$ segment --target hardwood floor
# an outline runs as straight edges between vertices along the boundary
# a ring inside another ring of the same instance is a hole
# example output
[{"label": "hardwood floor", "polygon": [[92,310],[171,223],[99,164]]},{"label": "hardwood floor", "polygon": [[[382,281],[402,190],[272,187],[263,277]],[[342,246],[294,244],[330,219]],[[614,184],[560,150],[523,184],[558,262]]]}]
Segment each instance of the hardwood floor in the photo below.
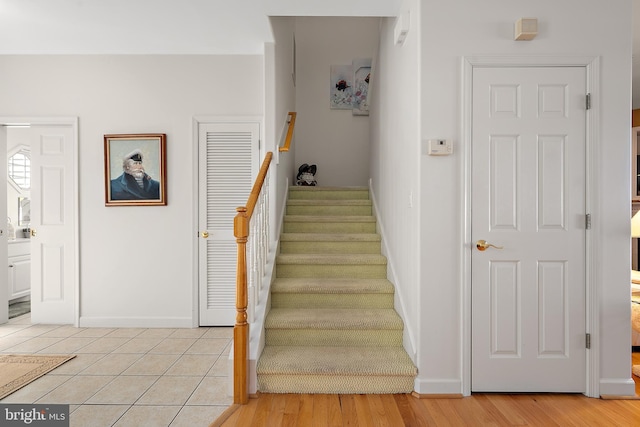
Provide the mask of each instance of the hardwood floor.
[{"label": "hardwood floor", "polygon": [[241,426],[266,426],[270,427],[287,426],[314,427],[347,426],[388,426],[392,427],[413,426],[603,426],[640,426],[640,400],[607,400],[588,398],[582,395],[558,394],[493,394],[477,393],[470,397],[458,398],[419,399],[410,395],[324,395],[264,394],[250,400],[247,405],[232,408],[210,426],[222,427]]},{"label": "hardwood floor", "polygon": [[[263,394],[251,399],[247,405],[232,406],[209,427],[288,426],[311,427],[350,426],[387,426],[391,427],[412,426],[536,426],[610,426],[614,427],[640,426],[640,400],[605,400],[588,398],[582,395],[558,394],[495,394],[475,393],[471,397],[455,398],[419,399],[410,395],[309,395],[287,394]],[[631,364],[640,365],[640,352],[633,352]],[[640,377],[633,376],[636,386],[636,395],[640,397]]]},{"label": "hardwood floor", "polygon": [[[640,352],[632,352],[632,365],[640,365]],[[635,384],[635,391],[637,396],[640,396],[640,377],[633,375],[633,377]]]}]

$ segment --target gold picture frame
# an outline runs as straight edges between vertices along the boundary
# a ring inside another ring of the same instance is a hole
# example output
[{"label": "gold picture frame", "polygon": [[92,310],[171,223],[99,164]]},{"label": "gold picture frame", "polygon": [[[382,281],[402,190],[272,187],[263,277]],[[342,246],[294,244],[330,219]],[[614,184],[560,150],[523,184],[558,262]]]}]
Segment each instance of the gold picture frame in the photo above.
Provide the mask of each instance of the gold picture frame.
[{"label": "gold picture frame", "polygon": [[145,134],[104,134],[105,189],[105,206],[163,206],[167,204],[166,191],[166,134],[156,133],[149,133]]}]

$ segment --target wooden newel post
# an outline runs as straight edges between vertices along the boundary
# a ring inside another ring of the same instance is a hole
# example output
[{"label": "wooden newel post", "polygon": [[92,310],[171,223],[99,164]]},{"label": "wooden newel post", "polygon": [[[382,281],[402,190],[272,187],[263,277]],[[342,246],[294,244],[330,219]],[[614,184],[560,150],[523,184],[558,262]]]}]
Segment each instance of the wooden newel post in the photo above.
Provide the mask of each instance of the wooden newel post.
[{"label": "wooden newel post", "polygon": [[234,219],[234,233],[237,243],[236,310],[236,322],[234,328],[234,404],[248,404],[248,382],[249,380],[248,369],[249,327],[247,320],[248,295],[247,285],[246,247],[249,231],[249,227],[246,207],[238,207],[236,215]]}]

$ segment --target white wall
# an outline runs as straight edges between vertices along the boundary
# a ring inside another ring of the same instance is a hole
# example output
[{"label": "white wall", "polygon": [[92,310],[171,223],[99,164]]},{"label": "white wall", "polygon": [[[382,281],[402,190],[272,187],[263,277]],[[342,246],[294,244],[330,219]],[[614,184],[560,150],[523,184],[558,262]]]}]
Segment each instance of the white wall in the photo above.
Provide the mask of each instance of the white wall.
[{"label": "white wall", "polygon": [[[273,30],[274,43],[269,45],[265,57],[265,61],[268,67],[266,89],[266,96],[268,104],[265,108],[265,118],[271,130],[267,142],[270,146],[269,150],[274,151],[274,158],[278,162],[276,170],[276,184],[277,192],[274,206],[276,210],[272,221],[280,221],[284,211],[284,203],[286,199],[287,185],[292,185],[294,181],[295,155],[298,143],[298,127],[296,126],[289,152],[279,152],[276,145],[280,143],[283,129],[288,112],[296,112],[295,93],[296,89],[293,82],[294,60],[295,17],[274,17],[269,19]],[[279,231],[279,225],[273,223],[273,231]]]},{"label": "white wall", "polygon": [[[478,2],[462,0],[404,0],[401,10],[411,9],[411,22],[409,35],[403,47],[392,46],[394,19],[385,19],[381,28],[380,54],[374,98],[375,111],[372,115],[372,159],[371,174],[385,232],[387,249],[410,330],[419,330],[417,363],[419,372],[415,390],[421,393],[464,393],[464,351],[467,345],[463,336],[463,229],[465,210],[463,193],[464,147],[462,139],[462,57],[472,55],[521,56],[600,56],[601,62],[598,106],[600,113],[595,139],[596,170],[592,171],[596,187],[592,191],[593,236],[599,244],[593,269],[601,304],[595,315],[599,316],[600,331],[590,331],[598,337],[600,363],[599,394],[633,394],[633,382],[630,377],[629,271],[630,267],[629,238],[630,201],[629,196],[631,68],[631,0],[615,3],[573,0],[560,3],[550,0],[531,3],[497,0]],[[539,36],[531,42],[513,41],[513,23],[522,16],[539,18]],[[451,138],[454,142],[454,155],[445,157],[431,157],[421,154],[422,141],[431,138]],[[403,259],[414,251],[419,254],[418,267]],[[418,130],[412,128],[413,120],[408,115],[417,114]],[[411,193],[415,208],[407,208]],[[419,234],[419,245],[412,236],[412,232]]]},{"label": "white wall", "polygon": [[325,0],[321,1],[313,0],[261,0],[264,4],[265,11],[268,15],[275,16],[393,16],[395,15],[402,0]]},{"label": "white wall", "polygon": [[[193,271],[196,226],[193,222],[196,191],[192,185],[198,174],[193,168],[192,118],[198,115],[244,115],[259,116],[263,114],[263,61],[261,56],[0,56],[3,78],[0,82],[0,116],[79,116],[79,142],[80,292],[81,325],[130,326],[192,326],[197,320],[193,304],[196,280]],[[103,135],[109,133],[167,133],[167,207],[104,207]]]},{"label": "white wall", "polygon": [[367,185],[369,176],[369,116],[353,116],[351,110],[332,110],[329,106],[330,65],[350,65],[353,59],[366,58],[373,58],[377,47],[379,18],[324,18],[320,17],[304,18],[296,18],[296,27],[295,32],[297,52],[296,106],[298,114],[296,125],[296,148],[295,159],[296,169],[304,163],[317,165],[316,179],[319,186],[360,186]]},{"label": "white wall", "polygon": [[[600,112],[596,151],[598,169],[593,171],[597,187],[593,192],[594,236],[600,244],[595,262],[595,278],[601,299],[600,316],[600,343],[600,394],[633,394],[629,359],[630,337],[629,306],[629,216],[630,206],[629,193],[631,66],[631,1],[610,2],[571,0],[560,2],[549,0],[534,2],[491,0],[480,2],[460,0],[428,0],[421,11],[421,138],[446,137],[454,140],[454,155],[446,158],[421,156],[421,234],[422,248],[420,260],[422,267],[420,304],[422,312],[419,362],[421,387],[434,393],[456,384],[461,377],[461,274],[462,264],[460,247],[464,208],[461,203],[463,156],[464,149],[461,145],[461,57],[467,55],[533,56],[538,55],[588,55],[602,57],[600,99],[596,99]],[[522,16],[539,18],[539,36],[531,42],[513,41],[513,23]]]},{"label": "white wall", "polygon": [[633,70],[632,91],[633,89],[632,104],[632,109],[640,109],[640,0],[632,0],[633,26],[633,41],[632,45],[633,51],[632,66]]},{"label": "white wall", "polygon": [[[418,58],[420,42],[417,29],[417,13],[411,16],[411,30],[403,46],[396,46],[393,38],[395,18],[384,18],[381,23],[380,33],[379,56],[372,71],[373,79],[371,90],[371,153],[370,166],[371,186],[378,216],[378,223],[383,239],[383,253],[388,257],[388,276],[396,287],[396,306],[405,319],[405,347],[415,361],[421,322],[419,274],[420,231],[419,179],[420,155],[419,151],[420,111],[420,79]],[[416,10],[417,0],[404,2]]]}]

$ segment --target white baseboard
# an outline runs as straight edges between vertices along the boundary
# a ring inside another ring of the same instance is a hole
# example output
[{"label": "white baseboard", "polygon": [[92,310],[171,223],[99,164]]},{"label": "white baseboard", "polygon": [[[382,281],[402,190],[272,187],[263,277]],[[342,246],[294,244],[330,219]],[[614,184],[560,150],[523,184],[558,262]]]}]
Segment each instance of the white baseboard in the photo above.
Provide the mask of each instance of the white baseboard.
[{"label": "white baseboard", "polygon": [[459,379],[449,379],[451,380],[443,379],[433,380],[417,378],[414,383],[414,391],[421,395],[427,395],[431,394],[440,395],[461,395],[463,390],[462,385],[462,381]]},{"label": "white baseboard", "polygon": [[191,317],[103,317],[81,316],[79,320],[79,327],[123,328],[193,328],[193,321]]},{"label": "white baseboard", "polygon": [[387,259],[387,272],[388,278],[393,284],[396,289],[394,296],[394,308],[403,321],[404,325],[403,332],[403,346],[415,365],[418,365],[417,358],[416,336],[414,332],[412,322],[408,322],[407,319],[404,301],[402,299],[402,294],[396,290],[400,284],[395,273],[394,264],[394,260],[391,256],[387,246],[386,232],[383,225],[379,219],[377,200],[372,184],[372,180],[369,180],[369,191],[372,204],[373,214],[376,219],[377,232],[381,235],[381,245],[382,253]]},{"label": "white baseboard", "polygon": [[[257,358],[250,357],[248,361],[248,367],[249,371],[248,376],[249,382],[248,387],[248,391],[249,395],[253,395],[258,392],[257,381]],[[233,340],[232,341],[227,359],[227,374],[228,372],[227,390],[228,396],[234,396],[234,363]]]},{"label": "white baseboard", "polygon": [[626,379],[621,379],[602,378],[600,381],[599,388],[600,396],[635,396],[635,383],[632,378]]}]

